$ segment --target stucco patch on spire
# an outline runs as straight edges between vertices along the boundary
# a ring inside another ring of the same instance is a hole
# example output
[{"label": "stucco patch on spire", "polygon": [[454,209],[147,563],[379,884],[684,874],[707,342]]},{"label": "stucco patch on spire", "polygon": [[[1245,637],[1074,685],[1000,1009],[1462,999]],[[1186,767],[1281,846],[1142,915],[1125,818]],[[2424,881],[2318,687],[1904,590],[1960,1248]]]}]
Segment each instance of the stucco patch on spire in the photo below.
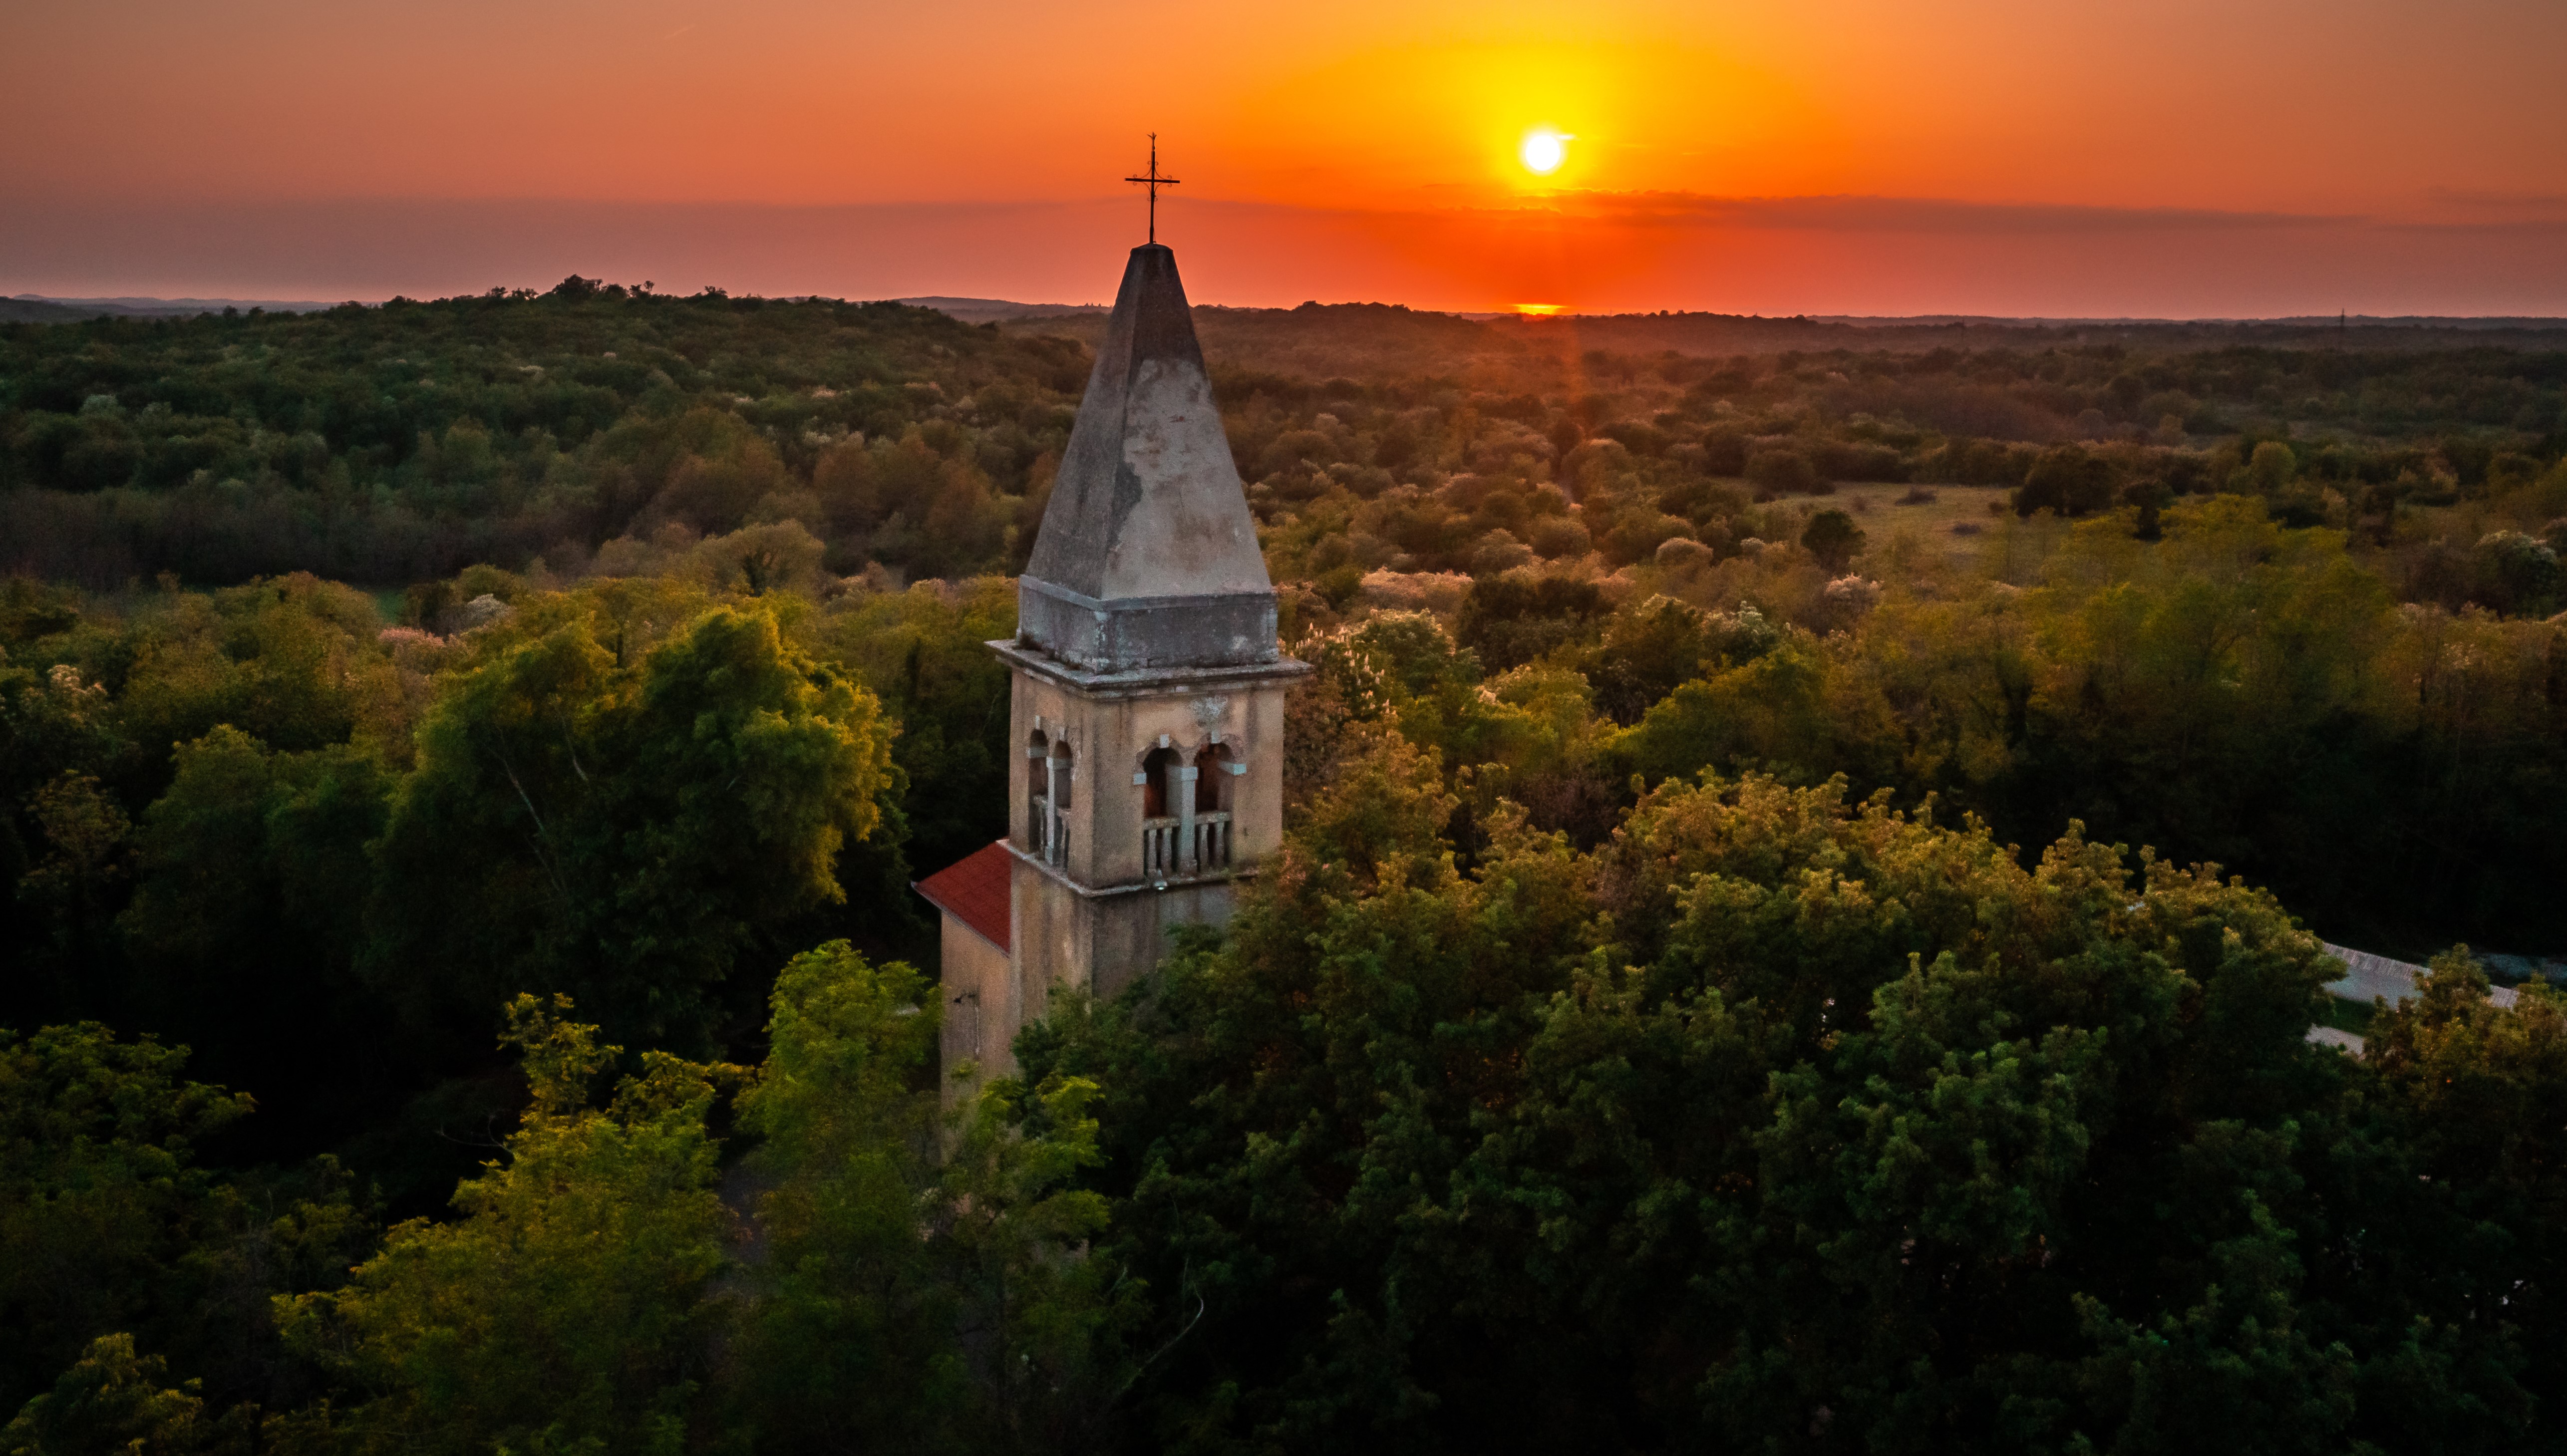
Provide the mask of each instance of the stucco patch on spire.
[{"label": "stucco patch on spire", "polygon": [[1020,588],[1020,640],[1027,646],[1092,672],[1275,662],[1275,599],[1244,492],[1215,404],[1173,252],[1152,243],[1134,249]]}]

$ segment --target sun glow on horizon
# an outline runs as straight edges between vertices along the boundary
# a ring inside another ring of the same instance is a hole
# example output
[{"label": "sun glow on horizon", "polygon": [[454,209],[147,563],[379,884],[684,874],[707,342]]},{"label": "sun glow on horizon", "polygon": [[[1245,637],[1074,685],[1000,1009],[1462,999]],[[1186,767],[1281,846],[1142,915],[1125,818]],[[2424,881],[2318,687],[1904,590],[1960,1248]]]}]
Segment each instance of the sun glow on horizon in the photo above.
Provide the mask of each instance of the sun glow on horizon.
[{"label": "sun glow on horizon", "polygon": [[1526,134],[1519,148],[1519,157],[1526,168],[1537,174],[1547,175],[1558,170],[1567,158],[1567,143],[1575,139],[1571,135],[1541,127]]},{"label": "sun glow on horizon", "polygon": [[[1526,298],[1591,314],[1679,305],[1774,313],[2310,313],[2339,304],[2413,312],[2565,313],[2567,108],[2542,109],[2542,55],[2567,54],[2567,3],[2491,0],[2436,28],[2429,67],[2416,65],[2413,16],[2374,5],[2312,39],[2294,6],[2215,6],[2180,26],[1995,4],[1709,7],[1626,0],[1573,8],[1419,0],[1303,8],[1286,27],[1252,7],[863,7],[763,0],[597,33],[587,7],[527,6],[502,48],[455,6],[113,3],[21,7],[0,54],[0,113],[21,145],[0,149],[0,295],[370,298],[600,274],[785,295],[1108,298],[1125,226],[1148,227],[1147,200],[1119,181],[1158,129],[1182,185],[1160,213],[1203,301],[1250,306],[1341,295],[1508,315]],[[264,63],[302,79],[241,105],[239,69]],[[1148,74],[1148,89],[1060,86],[1063,75]],[[2327,63],[2273,69],[2270,57],[2322,39]]]}]

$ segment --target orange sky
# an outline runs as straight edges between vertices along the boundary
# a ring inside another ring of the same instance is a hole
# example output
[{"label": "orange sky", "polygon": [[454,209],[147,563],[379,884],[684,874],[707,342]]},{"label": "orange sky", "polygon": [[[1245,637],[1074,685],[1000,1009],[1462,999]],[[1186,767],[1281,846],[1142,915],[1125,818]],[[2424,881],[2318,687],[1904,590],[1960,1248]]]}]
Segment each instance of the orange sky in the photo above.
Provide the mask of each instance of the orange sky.
[{"label": "orange sky", "polygon": [[[1201,302],[1378,298],[1438,307],[1711,308],[1743,312],[2239,313],[2567,312],[2567,113],[2553,71],[2567,51],[2567,7],[2554,0],[2173,0],[2107,7],[2012,1],[1802,0],[1794,5],[1326,1],[1290,8],[1171,3],[863,5],[785,1],[87,0],[0,10],[0,292],[366,297],[547,282],[570,270],[765,292],[1090,299],[1108,294],[1139,208],[1116,197],[1154,128],[1183,186],[1163,216]],[[1529,127],[1572,134],[1563,169],[1537,178],[1515,156]]]}]

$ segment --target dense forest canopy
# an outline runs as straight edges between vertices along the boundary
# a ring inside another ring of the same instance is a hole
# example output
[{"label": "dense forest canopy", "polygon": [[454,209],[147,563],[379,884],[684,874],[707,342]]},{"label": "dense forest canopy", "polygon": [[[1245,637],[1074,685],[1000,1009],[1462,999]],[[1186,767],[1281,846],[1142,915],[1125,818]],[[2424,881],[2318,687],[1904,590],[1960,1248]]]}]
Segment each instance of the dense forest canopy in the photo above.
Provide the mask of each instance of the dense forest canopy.
[{"label": "dense forest canopy", "polygon": [[[974,327],[902,305],[660,296],[574,278],[554,290],[288,315],[0,326],[0,467],[11,567],[103,588],[167,570],[209,585],[299,569],[369,585],[407,585],[478,562],[579,574],[611,543],[791,519],[820,538],[840,575],[876,561],[904,579],[1005,570],[1024,547],[1084,382],[1086,359],[1058,335],[1100,327],[1078,319]],[[1633,455],[1606,473],[1649,483],[1756,479],[1775,487],[1856,481],[2026,485],[2037,503],[2080,516],[2139,491],[2227,488],[2263,443],[2281,447],[2250,479],[2292,522],[2394,533],[2396,503],[2427,507],[2535,477],[2567,438],[2567,354],[2490,346],[2418,350],[2400,329],[2349,331],[2337,347],[2142,349],[2090,330],[2010,332],[1985,347],[1967,331],[1829,329],[1834,350],[1706,354],[1586,347],[1685,319],[1504,324],[1354,304],[1284,311],[1200,310],[1244,474],[1270,488],[1262,513],[1291,513],[1298,493],[1336,484],[1365,499],[1402,484],[1434,491],[1458,471],[1575,489],[1577,444],[1611,438]],[[2449,599],[2467,587],[2436,579],[2423,589]]]},{"label": "dense forest canopy", "polygon": [[[664,296],[572,278],[555,290],[286,315],[0,326],[0,1450],[1305,1449],[1315,1445],[1815,1449],[2548,1449],[2558,1441],[2567,1017],[2540,978],[2567,946],[2557,805],[2567,767],[2567,353],[2349,330],[2239,343],[2177,331],[1850,330],[1790,321],[1482,322],[1373,306],[1199,313],[1228,429],[1306,682],[1289,704],[1288,840],[1226,934],[1192,940],[1135,996],[1067,1008],[1019,1041],[1020,1079],[940,1094],[931,935],[907,883],[1003,829],[1007,681],[993,656],[1089,367],[1080,319],[977,327],[900,305]],[[2402,1010],[2329,1006],[2320,939],[2437,961],[2427,993]],[[2360,1059],[2304,1040],[2317,1018],[2369,1027]]]}]

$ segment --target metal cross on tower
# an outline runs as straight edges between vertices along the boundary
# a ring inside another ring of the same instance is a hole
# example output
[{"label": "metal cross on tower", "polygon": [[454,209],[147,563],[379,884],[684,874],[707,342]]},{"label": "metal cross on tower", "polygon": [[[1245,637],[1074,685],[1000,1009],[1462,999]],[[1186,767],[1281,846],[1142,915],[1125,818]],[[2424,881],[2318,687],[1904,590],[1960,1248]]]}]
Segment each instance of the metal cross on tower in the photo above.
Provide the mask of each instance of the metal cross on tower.
[{"label": "metal cross on tower", "polygon": [[1149,242],[1155,245],[1155,213],[1156,193],[1158,186],[1181,184],[1179,179],[1158,174],[1156,164],[1156,133],[1150,134],[1150,162],[1147,174],[1127,176],[1124,181],[1147,184],[1149,192]]}]

